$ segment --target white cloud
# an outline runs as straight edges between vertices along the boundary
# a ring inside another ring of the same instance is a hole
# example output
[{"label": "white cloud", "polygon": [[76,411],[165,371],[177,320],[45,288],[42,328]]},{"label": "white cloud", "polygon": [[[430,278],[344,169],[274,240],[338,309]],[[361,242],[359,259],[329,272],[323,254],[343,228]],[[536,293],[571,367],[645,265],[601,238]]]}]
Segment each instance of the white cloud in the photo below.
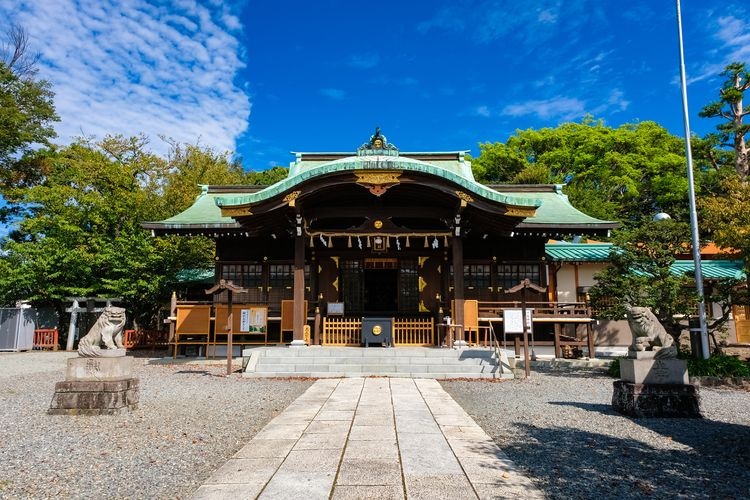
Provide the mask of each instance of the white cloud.
[{"label": "white cloud", "polygon": [[[133,135],[142,132],[155,139],[159,135],[166,135],[179,141],[200,142],[222,150],[234,150],[236,138],[246,130],[251,106],[247,94],[233,82],[244,65],[241,56],[243,50],[237,37],[242,25],[231,9],[219,3],[184,0],[153,4],[146,0],[66,0],[17,2],[13,0],[0,0],[0,16],[22,25],[30,34],[32,47],[41,53],[39,76],[51,82],[56,95],[55,104],[62,121],[56,126],[60,142],[68,142],[73,136],[115,134]],[[162,151],[168,146],[153,140],[153,150]]]},{"label": "white cloud", "polygon": [[325,96],[335,100],[343,100],[346,95],[345,91],[340,89],[334,88],[320,88],[320,93]]},{"label": "white cloud", "polygon": [[585,102],[575,98],[558,96],[553,98],[544,100],[532,100],[511,104],[504,107],[501,112],[502,115],[516,117],[530,115],[534,115],[543,120],[556,119],[566,121],[581,117],[585,114]]},{"label": "white cloud", "polygon": [[[709,21],[709,29],[713,30],[711,36],[721,44],[718,50],[712,49],[707,58],[715,62],[702,65],[688,75],[688,83],[692,83],[718,77],[728,63],[747,61],[750,57],[750,22],[740,17],[728,16],[722,16],[714,21],[709,13],[706,17]],[[672,83],[679,84],[679,78],[675,78]]]},{"label": "white cloud", "polygon": [[477,116],[487,117],[491,117],[491,113],[487,105],[481,105],[474,110],[473,114]]},{"label": "white cloud", "polygon": [[369,69],[374,67],[378,65],[380,59],[379,55],[375,54],[364,54],[360,55],[355,55],[350,58],[349,65],[352,67],[362,69]]}]

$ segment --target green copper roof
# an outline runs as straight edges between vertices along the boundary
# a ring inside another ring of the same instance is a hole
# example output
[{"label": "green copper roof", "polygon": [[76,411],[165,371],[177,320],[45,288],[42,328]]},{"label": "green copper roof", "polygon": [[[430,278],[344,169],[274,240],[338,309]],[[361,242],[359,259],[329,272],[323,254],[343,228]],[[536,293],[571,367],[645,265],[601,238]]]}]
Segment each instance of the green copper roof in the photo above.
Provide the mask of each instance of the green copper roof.
[{"label": "green copper roof", "polygon": [[210,193],[204,188],[203,192],[197,197],[195,202],[188,208],[182,212],[161,222],[162,224],[172,226],[180,226],[185,225],[200,226],[202,225],[214,227],[218,225],[235,226],[240,227],[231,217],[222,217],[220,210],[217,206],[216,199],[223,194],[219,193]]},{"label": "green copper roof", "polygon": [[602,262],[608,260],[610,251],[613,245],[610,243],[588,244],[574,243],[548,243],[545,247],[545,252],[549,260],[568,262]]},{"label": "green copper roof", "polygon": [[579,224],[613,224],[612,221],[605,221],[590,216],[580,211],[571,205],[569,199],[562,191],[562,185],[556,185],[554,191],[542,192],[534,192],[533,196],[542,202],[541,206],[537,209],[535,216],[525,219],[522,223],[531,225],[566,224],[576,225]]},{"label": "green copper roof", "polygon": [[[703,259],[701,262],[701,269],[704,279],[731,279],[744,280],[746,277],[744,270],[743,262],[739,260],[709,260]],[[695,271],[695,265],[693,260],[681,260],[673,263],[670,268],[670,272],[675,275],[693,274]]]},{"label": "green copper roof", "polygon": [[[559,243],[548,243],[545,247],[545,253],[550,260],[564,262],[605,262],[609,260],[609,253],[613,246],[609,243],[600,243],[594,244],[557,242]],[[740,260],[716,260],[702,259],[701,268],[704,279],[710,280],[727,279],[745,280],[744,263]],[[676,276],[695,273],[694,260],[678,260],[671,265],[670,272]]]},{"label": "green copper roof", "polygon": [[436,166],[426,162],[405,157],[373,156],[353,156],[335,160],[315,166],[311,166],[299,169],[290,169],[289,177],[256,193],[231,196],[220,196],[216,198],[216,202],[219,207],[241,206],[256,203],[273,198],[286,192],[290,191],[300,184],[314,178],[330,174],[361,170],[398,170],[424,173],[441,177],[458,185],[476,195],[499,203],[524,207],[540,207],[541,201],[536,198],[499,193],[475,181],[472,176],[462,175],[450,170]]}]

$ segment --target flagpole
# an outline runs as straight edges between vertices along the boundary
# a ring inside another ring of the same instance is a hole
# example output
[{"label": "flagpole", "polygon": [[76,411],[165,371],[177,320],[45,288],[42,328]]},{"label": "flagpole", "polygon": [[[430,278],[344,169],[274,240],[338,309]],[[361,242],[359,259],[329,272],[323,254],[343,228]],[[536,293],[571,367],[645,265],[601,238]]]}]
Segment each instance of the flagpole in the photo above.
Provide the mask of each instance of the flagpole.
[{"label": "flagpole", "polygon": [[690,138],[690,133],[687,92],[685,70],[680,0],[676,0],[677,21],[680,64],[680,70],[683,116],[685,135],[686,152],[688,183],[690,210],[690,219],[693,257],[695,269],[696,290],[699,296],[698,311],[700,330],[702,357],[707,360],[710,355],[709,350],[704,292],[701,261],[695,193],[693,173],[693,165]]}]

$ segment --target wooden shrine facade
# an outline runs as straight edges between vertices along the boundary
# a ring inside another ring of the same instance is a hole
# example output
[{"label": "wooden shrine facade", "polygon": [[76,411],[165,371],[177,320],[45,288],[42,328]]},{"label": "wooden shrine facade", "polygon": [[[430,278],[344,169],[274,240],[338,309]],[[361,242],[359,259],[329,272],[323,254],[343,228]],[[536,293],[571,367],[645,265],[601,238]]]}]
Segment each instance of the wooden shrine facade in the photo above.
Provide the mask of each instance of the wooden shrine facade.
[{"label": "wooden shrine facade", "polygon": [[[500,305],[521,299],[506,291],[525,278],[546,288],[549,278],[544,256],[546,240],[570,235],[607,233],[616,224],[591,218],[572,207],[558,185],[482,185],[474,180],[465,152],[401,153],[378,132],[354,153],[297,153],[287,179],[266,188],[248,186],[206,187],[191,208],[165,221],[143,224],[155,234],[208,235],[217,241],[216,279],[230,280],[247,291],[234,296],[235,303],[267,306],[269,318],[281,317],[282,301],[292,301],[293,344],[303,344],[306,323],[312,328],[311,342],[341,345],[358,344],[355,334],[363,317],[393,317],[396,344],[435,345],[443,341],[436,327],[449,314],[455,324],[464,325],[465,301],[477,301],[479,316],[500,312]],[[556,308],[547,293],[526,300]],[[465,332],[455,332],[461,341]]]}]

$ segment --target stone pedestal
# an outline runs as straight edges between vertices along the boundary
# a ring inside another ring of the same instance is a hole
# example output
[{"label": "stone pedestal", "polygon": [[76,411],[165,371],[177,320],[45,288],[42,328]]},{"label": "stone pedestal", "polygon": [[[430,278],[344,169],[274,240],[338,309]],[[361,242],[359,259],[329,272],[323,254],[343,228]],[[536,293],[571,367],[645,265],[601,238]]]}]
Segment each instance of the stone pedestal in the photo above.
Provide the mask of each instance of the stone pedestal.
[{"label": "stone pedestal", "polygon": [[701,418],[697,386],[689,385],[655,384],[635,384],[622,380],[614,381],[614,389],[612,403],[615,410],[622,414],[634,417],[684,418]]},{"label": "stone pedestal", "polygon": [[129,411],[137,408],[139,396],[139,380],[132,376],[133,359],[123,356],[117,357],[82,357],[69,359],[67,363],[66,380],[57,383],[48,414],[74,414],[91,415],[116,414]]},{"label": "stone pedestal", "polygon": [[674,358],[655,358],[652,352],[644,352],[630,358],[620,360],[620,370],[621,380],[615,381],[612,402],[614,409],[620,413],[633,417],[692,418],[700,418],[699,396],[697,387],[689,384],[687,361]]}]

